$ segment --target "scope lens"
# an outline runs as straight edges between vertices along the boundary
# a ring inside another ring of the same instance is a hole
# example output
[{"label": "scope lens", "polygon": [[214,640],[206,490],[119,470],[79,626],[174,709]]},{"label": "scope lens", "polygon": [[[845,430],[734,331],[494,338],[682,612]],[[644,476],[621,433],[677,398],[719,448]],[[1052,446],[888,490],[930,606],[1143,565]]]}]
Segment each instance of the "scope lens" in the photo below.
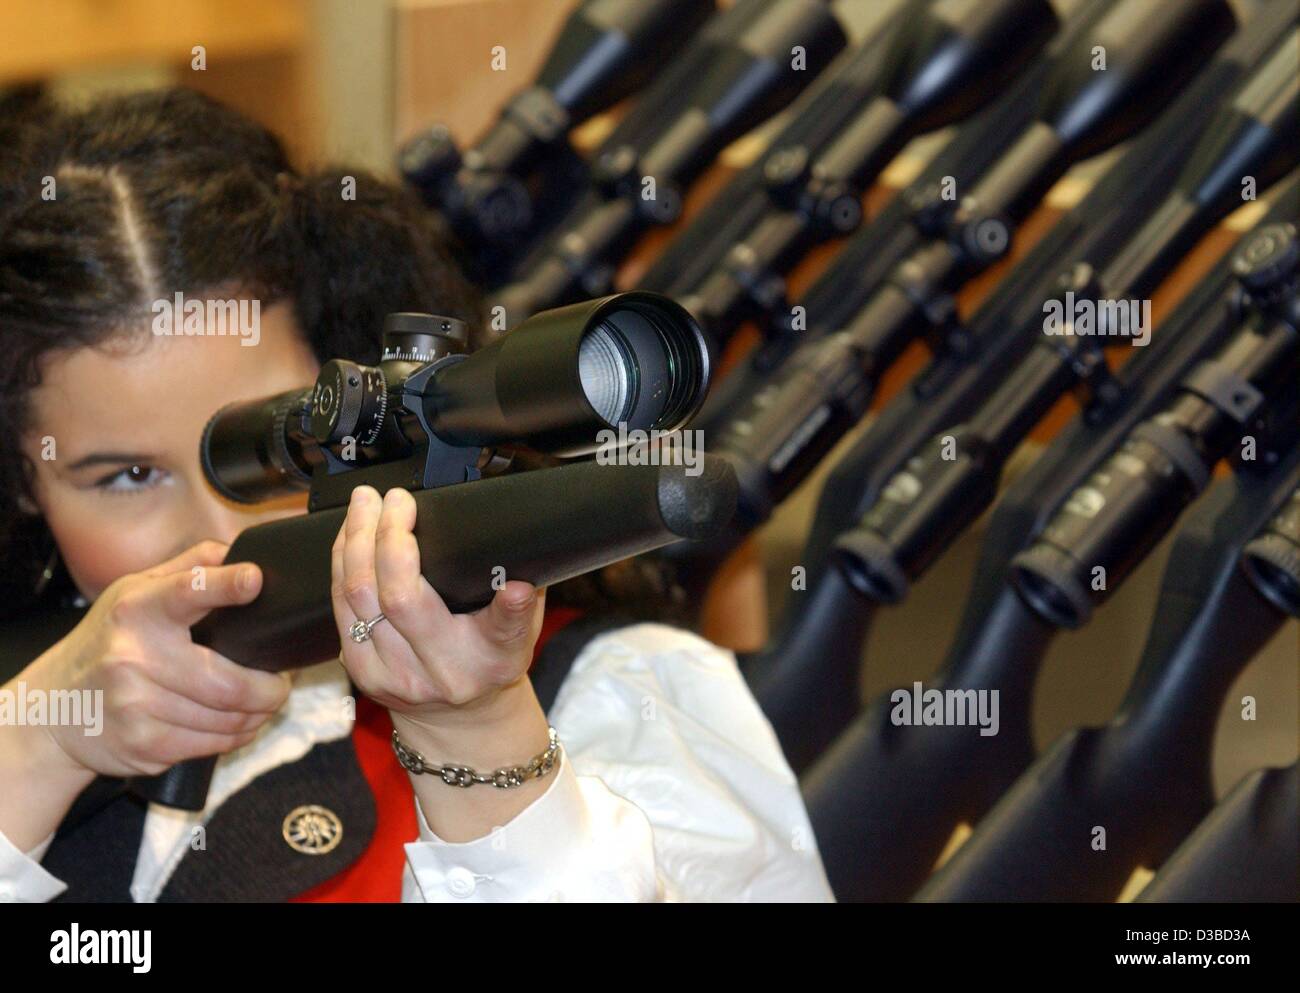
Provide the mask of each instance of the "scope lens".
[{"label": "scope lens", "polygon": [[696,411],[707,382],[707,349],[697,328],[687,319],[681,319],[661,305],[650,305],[643,301],[630,300],[609,310],[588,330],[579,346],[579,375],[585,395],[597,414],[610,425],[625,423],[629,430],[676,430]]},{"label": "scope lens", "polygon": [[635,357],[631,355],[626,342],[614,327],[602,321],[589,331],[579,344],[579,377],[585,395],[597,414],[608,423],[616,424],[627,419],[635,392],[637,365]]}]

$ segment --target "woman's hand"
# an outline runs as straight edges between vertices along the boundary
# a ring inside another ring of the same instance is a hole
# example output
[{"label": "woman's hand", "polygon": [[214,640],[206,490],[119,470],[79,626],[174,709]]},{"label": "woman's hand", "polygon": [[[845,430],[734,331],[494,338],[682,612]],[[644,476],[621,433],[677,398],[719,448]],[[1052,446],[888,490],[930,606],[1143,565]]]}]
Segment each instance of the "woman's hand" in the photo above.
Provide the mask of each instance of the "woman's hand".
[{"label": "woman's hand", "polygon": [[[453,614],[420,572],[420,554],[413,532],[417,503],[408,491],[395,487],[383,499],[368,485],[354,489],[348,513],[333,548],[332,597],[343,649],[342,660],[359,688],[376,701],[418,723],[438,724],[454,713],[487,708],[502,691],[518,682],[527,672],[541,624],[544,595],[526,582],[508,581],[489,605],[471,614]],[[386,618],[373,627],[368,641],[357,644],[348,633],[355,620],[370,620],[382,612]]]},{"label": "woman's hand", "polygon": [[260,592],[261,572],[252,564],[221,565],[228,546],[209,540],[148,571],[121,577],[103,591],[73,631],[40,656],[12,681],[25,683],[27,696],[42,692],[50,702],[71,691],[97,708],[94,734],[84,716],[81,725],[0,726],[0,829],[16,844],[27,849],[48,835],[61,820],[74,799],[97,773],[112,776],[154,775],[183,760],[230,751],[250,743],[259,727],[283,704],[291,685],[288,676],[247,669],[190,640],[190,626],[215,607],[247,603]]},{"label": "woman's hand", "polygon": [[[541,627],[544,594],[526,582],[508,581],[489,605],[471,614],[453,614],[420,572],[419,548],[413,533],[417,505],[409,492],[395,487],[382,500],[375,489],[361,485],[354,490],[348,513],[333,548],[332,599],[342,646],[341,660],[361,691],[389,709],[402,741],[434,763],[466,764],[481,772],[525,762],[547,746],[547,724],[526,674]],[[485,785],[458,791],[429,776],[413,776],[413,782],[429,824],[445,841],[477,838],[527,805],[542,787],[539,780],[509,792]],[[353,641],[348,631],[356,620],[372,620],[381,612],[385,615],[362,644]]]},{"label": "woman's hand", "polygon": [[73,631],[38,659],[20,678],[44,690],[103,691],[103,733],[92,737],[76,727],[50,727],[51,734],[69,759],[94,772],[113,776],[154,775],[185,759],[231,751],[250,742],[260,726],[285,702],[290,685],[289,676],[248,669],[191,640],[190,627],[214,608],[247,603],[256,597],[261,585],[260,569],[250,563],[221,565],[228,546],[207,540],[147,572],[121,577],[105,589]]}]

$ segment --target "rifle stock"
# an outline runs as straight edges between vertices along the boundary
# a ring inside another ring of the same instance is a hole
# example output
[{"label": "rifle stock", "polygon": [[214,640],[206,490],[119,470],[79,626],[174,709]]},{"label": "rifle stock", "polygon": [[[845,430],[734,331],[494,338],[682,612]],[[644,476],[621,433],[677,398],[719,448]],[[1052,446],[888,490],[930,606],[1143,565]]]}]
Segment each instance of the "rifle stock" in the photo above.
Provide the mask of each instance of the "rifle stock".
[{"label": "rifle stock", "polygon": [[[701,539],[719,530],[734,512],[737,486],[733,470],[721,457],[703,456],[698,475],[681,466],[601,465],[593,461],[415,492],[422,573],[454,612],[470,611],[486,605],[494,596],[493,578],[502,575],[544,587],[682,539]],[[254,561],[264,572],[263,592],[251,604],[215,610],[191,629],[194,640],[247,667],[278,672],[323,661],[339,654],[340,642],[330,600],[332,544],[347,512],[342,507],[258,525],[240,534],[229,550],[227,562]],[[195,811],[204,807],[215,756],[184,762],[156,777],[132,781],[132,791],[153,802]]]}]

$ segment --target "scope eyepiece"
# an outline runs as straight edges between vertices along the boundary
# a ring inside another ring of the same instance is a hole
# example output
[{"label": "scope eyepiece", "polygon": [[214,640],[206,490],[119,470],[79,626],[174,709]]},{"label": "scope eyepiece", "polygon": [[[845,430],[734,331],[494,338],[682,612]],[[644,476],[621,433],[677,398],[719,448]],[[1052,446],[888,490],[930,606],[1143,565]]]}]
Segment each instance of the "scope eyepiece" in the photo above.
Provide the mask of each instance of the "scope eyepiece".
[{"label": "scope eyepiece", "polygon": [[881,536],[862,527],[840,536],[832,550],[834,562],[849,584],[862,596],[871,601],[887,604],[900,603],[906,596],[910,585],[906,573],[898,563],[895,549]]},{"label": "scope eyepiece", "polygon": [[422,191],[430,193],[455,174],[462,164],[462,157],[448,128],[440,124],[421,132],[407,141],[399,151],[398,166],[406,180]]},{"label": "scope eyepiece", "polygon": [[200,445],[201,466],[210,484],[226,499],[243,504],[258,503],[291,490],[302,490],[309,487],[315,461],[314,446],[300,427],[311,408],[315,388],[306,388],[252,401],[227,405],[213,415],[205,426]]},{"label": "scope eyepiece", "polygon": [[1088,569],[1072,556],[1060,549],[1046,543],[1037,543],[1016,557],[1011,563],[1011,579],[1019,595],[1040,617],[1059,627],[1074,629],[1083,626],[1091,617],[1093,610],[1092,599],[1082,577],[1087,575]]},{"label": "scope eyepiece", "polygon": [[1261,534],[1245,546],[1242,555],[1242,567],[1258,591],[1268,600],[1289,616],[1300,617],[1300,490],[1296,490],[1285,507],[1272,519]]}]

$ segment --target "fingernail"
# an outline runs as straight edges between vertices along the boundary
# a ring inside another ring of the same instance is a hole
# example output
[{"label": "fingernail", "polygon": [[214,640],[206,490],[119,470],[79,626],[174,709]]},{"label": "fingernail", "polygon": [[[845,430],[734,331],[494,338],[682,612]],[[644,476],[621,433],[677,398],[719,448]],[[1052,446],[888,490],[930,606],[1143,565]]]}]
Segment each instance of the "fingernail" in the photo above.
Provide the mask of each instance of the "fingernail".
[{"label": "fingernail", "polygon": [[370,500],[370,494],[368,488],[364,486],[358,486],[353,489],[351,496],[351,503],[358,506],[363,505]]},{"label": "fingernail", "polygon": [[240,593],[251,591],[256,580],[256,570],[250,565],[245,565],[238,570],[236,577],[236,587]]}]

